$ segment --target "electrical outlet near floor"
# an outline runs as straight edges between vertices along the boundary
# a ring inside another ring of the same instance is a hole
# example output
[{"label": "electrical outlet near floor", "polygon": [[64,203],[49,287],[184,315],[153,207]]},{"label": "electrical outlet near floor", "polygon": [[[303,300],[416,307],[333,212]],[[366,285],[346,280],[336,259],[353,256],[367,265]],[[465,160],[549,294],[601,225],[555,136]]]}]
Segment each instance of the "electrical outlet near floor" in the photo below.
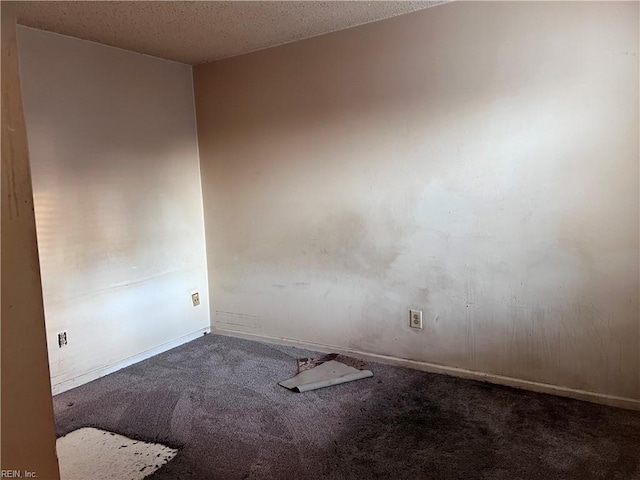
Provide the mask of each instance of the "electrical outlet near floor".
[{"label": "electrical outlet near floor", "polygon": [[67,332],[66,330],[64,331],[58,332],[58,342],[59,348],[62,348],[68,345],[68,341]]},{"label": "electrical outlet near floor", "polygon": [[191,295],[192,299],[193,306],[195,307],[199,305],[200,305],[199,292],[196,292]]},{"label": "electrical outlet near floor", "polygon": [[423,328],[422,315],[422,311],[412,309],[412,310],[409,311],[410,315],[410,327],[412,328],[421,329]]}]

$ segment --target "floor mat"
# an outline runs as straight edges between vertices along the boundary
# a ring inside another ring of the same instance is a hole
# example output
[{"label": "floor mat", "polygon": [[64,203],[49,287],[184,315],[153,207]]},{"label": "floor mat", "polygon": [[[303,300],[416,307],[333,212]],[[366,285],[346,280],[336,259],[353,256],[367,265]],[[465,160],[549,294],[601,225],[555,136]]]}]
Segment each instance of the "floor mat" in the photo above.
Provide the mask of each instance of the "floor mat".
[{"label": "floor mat", "polygon": [[140,442],[120,435],[94,428],[82,428],[57,439],[57,452],[59,461],[61,480],[97,480],[108,479],[137,480],[142,479],[155,471],[173,458],[178,451],[160,444]]}]

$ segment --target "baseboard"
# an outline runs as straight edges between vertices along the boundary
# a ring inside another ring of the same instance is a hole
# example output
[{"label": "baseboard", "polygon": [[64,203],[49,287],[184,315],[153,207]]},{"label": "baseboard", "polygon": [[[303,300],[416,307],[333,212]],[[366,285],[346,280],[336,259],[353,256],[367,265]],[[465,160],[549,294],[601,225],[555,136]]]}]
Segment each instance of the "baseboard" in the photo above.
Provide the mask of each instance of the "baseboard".
[{"label": "baseboard", "polygon": [[206,333],[211,333],[211,327],[205,327],[183,336],[142,352],[111,364],[92,370],[75,377],[52,385],[52,394],[56,395],[107,375],[151,357],[169,350],[196,339]]},{"label": "baseboard", "polygon": [[275,337],[214,328],[213,332],[217,334],[265,342],[298,347],[325,353],[331,352],[349,355],[354,355],[365,360],[410,368],[433,373],[443,374],[517,388],[536,392],[556,395],[611,406],[633,410],[640,410],[640,400],[636,399],[603,394],[542,383],[504,376],[474,371],[419,361],[384,355],[377,354],[336,346],[300,341],[282,337]]}]

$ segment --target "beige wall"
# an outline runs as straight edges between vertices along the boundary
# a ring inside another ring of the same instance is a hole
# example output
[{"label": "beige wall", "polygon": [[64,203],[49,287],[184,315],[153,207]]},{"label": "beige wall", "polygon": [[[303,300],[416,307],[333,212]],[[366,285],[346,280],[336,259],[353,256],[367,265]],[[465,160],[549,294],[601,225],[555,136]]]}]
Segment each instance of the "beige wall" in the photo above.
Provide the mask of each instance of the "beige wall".
[{"label": "beige wall", "polygon": [[15,15],[11,3],[1,2],[2,28],[2,90],[1,242],[1,470],[19,471],[21,477],[29,472],[41,479],[53,480],[59,478],[48,364],[41,283],[37,247],[28,151],[21,95],[15,27]]},{"label": "beige wall", "polygon": [[[28,139],[30,151],[52,381],[54,394],[201,335],[210,328],[202,205],[191,70],[189,66],[19,26],[18,35]],[[61,349],[57,344],[57,332],[64,330],[68,333],[69,346]],[[190,294],[199,290],[201,305],[193,308]]]},{"label": "beige wall", "polygon": [[[213,328],[219,331],[371,353],[491,374],[494,381],[501,376],[625,398],[637,407],[640,396],[638,208],[638,4],[601,2],[455,3],[333,34],[196,67],[194,73],[204,199]],[[408,308],[424,310],[424,330],[408,328]]]}]

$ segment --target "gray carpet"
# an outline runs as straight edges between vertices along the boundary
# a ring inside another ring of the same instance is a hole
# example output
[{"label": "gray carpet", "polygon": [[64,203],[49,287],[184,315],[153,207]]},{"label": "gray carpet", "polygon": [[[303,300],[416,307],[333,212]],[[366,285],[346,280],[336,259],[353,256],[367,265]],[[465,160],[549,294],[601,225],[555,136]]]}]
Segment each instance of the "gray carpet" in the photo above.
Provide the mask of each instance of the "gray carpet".
[{"label": "gray carpet", "polygon": [[640,479],[640,413],[444,376],[373,363],[374,378],[301,394],[294,393],[276,384],[296,373],[296,358],[314,354],[309,351],[213,335],[209,335],[53,398],[58,436],[89,425],[141,440],[163,443],[180,449],[177,457],[148,478],[154,480],[203,479],[465,479],[544,480],[557,479]]}]

